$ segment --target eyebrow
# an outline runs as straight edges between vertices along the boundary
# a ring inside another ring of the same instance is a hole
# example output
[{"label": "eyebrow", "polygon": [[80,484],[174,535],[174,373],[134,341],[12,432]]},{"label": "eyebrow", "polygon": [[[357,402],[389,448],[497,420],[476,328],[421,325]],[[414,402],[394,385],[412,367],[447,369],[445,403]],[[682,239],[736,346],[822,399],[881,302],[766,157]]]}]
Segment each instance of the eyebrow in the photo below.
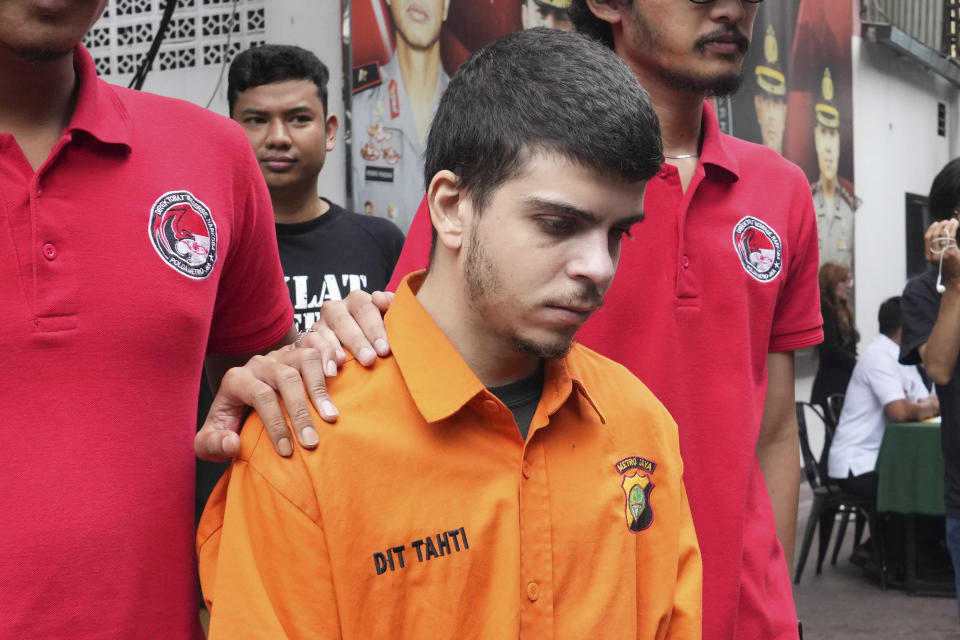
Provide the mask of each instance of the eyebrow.
[{"label": "eyebrow", "polygon": [[[304,112],[313,114],[313,110],[309,107],[305,105],[299,105],[297,106],[283,111],[284,116]],[[248,107],[241,112],[241,115],[258,115],[262,116],[269,115],[269,112],[261,109],[250,108]]]},{"label": "eyebrow", "polygon": [[[582,220],[588,223],[597,224],[601,221],[598,216],[590,212],[578,208],[567,203],[536,197],[527,197],[522,200],[527,205],[542,211],[572,216]],[[623,218],[616,221],[618,225],[630,225],[644,221],[645,215],[642,210],[634,215]]]}]

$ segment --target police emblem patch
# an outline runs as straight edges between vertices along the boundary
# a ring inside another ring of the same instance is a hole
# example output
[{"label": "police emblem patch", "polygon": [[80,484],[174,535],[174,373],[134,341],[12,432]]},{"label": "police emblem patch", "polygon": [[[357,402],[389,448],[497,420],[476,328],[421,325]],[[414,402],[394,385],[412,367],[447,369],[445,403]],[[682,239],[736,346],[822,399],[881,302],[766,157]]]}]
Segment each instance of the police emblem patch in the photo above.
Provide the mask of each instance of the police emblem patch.
[{"label": "police emblem patch", "polygon": [[650,477],[656,468],[656,463],[638,456],[632,456],[616,463],[616,469],[622,477],[621,485],[625,498],[625,515],[627,527],[630,531],[636,533],[647,529],[653,522],[654,514],[650,499],[651,494],[655,486]]},{"label": "police emblem patch", "polygon": [[778,234],[768,225],[762,221],[752,216],[744,216],[735,226],[733,232],[733,243],[742,265],[749,275],[761,282],[769,282],[776,278],[782,270],[782,245]]},{"label": "police emblem patch", "polygon": [[217,248],[217,229],[209,208],[189,192],[180,190],[168,192],[160,196],[151,208],[148,230],[153,246],[162,259],[175,270],[193,279],[203,279],[209,276],[216,262]]}]

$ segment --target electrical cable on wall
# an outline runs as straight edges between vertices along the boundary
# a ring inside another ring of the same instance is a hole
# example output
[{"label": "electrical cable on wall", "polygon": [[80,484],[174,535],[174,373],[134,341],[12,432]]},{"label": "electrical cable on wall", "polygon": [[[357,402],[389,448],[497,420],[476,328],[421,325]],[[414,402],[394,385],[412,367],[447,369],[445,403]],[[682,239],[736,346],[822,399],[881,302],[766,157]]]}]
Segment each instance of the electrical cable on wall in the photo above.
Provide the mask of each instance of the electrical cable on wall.
[{"label": "electrical cable on wall", "polygon": [[233,32],[237,19],[239,0],[233,0],[233,7],[227,29],[227,37],[223,52],[222,60],[217,82],[211,95],[205,106],[208,110],[214,99],[222,83],[224,72],[229,61],[230,53],[230,46]]},{"label": "electrical cable on wall", "polygon": [[141,89],[156,57],[161,44],[165,36],[172,19],[178,0],[167,0],[162,17],[153,41],[149,50],[130,82],[128,88],[139,90]]}]

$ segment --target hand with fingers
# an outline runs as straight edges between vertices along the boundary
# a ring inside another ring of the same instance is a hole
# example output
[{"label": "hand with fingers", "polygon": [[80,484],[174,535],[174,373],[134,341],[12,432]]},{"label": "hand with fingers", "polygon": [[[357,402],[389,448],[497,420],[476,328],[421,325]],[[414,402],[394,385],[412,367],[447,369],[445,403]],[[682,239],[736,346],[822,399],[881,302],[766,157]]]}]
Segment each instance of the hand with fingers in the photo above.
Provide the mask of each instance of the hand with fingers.
[{"label": "hand with fingers", "polygon": [[354,290],[342,301],[329,300],[324,303],[321,312],[321,319],[312,326],[311,332],[303,337],[302,344],[306,346],[316,346],[325,349],[334,344],[338,359],[337,364],[342,365],[344,358],[343,346],[350,351],[358,362],[366,367],[372,365],[377,356],[384,357],[390,354],[390,350],[382,315],[388,310],[393,299],[393,293],[376,291],[372,294],[359,290]]},{"label": "hand with fingers", "polygon": [[937,290],[943,294],[947,289],[947,285],[960,286],[960,251],[957,247],[957,231],[960,224],[956,218],[933,222],[925,234],[925,254],[927,261],[937,265],[939,270],[937,285]]},{"label": "hand with fingers", "polygon": [[314,448],[319,439],[308,405],[309,401],[326,422],[335,422],[339,414],[327,393],[326,379],[336,376],[338,369],[346,360],[344,345],[364,367],[373,364],[377,356],[386,357],[390,352],[382,317],[393,300],[393,293],[376,292],[371,294],[358,290],[350,293],[344,301],[328,301],[322,306],[321,320],[305,331],[301,331],[294,342],[264,355],[255,355],[243,366],[230,368],[223,377],[204,424],[195,437],[195,453],[201,460],[226,461],[238,456],[241,447],[239,431],[250,407],[257,411],[278,454],[288,456],[293,453],[292,432],[303,447]]}]

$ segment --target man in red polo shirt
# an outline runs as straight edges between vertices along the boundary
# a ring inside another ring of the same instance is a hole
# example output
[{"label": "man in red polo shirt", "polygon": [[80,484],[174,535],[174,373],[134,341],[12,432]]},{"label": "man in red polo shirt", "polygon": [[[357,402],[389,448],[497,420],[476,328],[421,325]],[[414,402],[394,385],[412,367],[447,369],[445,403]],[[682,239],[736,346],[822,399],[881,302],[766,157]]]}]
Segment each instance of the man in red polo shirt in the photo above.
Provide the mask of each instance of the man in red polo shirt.
[{"label": "man in red polo shirt", "polygon": [[[694,3],[681,0],[573,0],[572,14],[576,28],[601,39],[626,60],[651,95],[661,123],[667,165],[648,185],[645,200],[646,220],[623,246],[619,276],[610,289],[604,309],[593,316],[580,333],[580,341],[627,366],[656,393],[678,422],[687,486],[704,562],[704,639],[775,640],[797,638],[798,628],[790,583],[799,485],[797,428],[794,410],[793,351],[820,343],[822,336],[817,286],[817,234],[810,193],[802,171],[767,148],[721,134],[706,97],[730,92],[737,87],[757,8],[755,1],[727,0]],[[388,349],[379,315],[367,296],[354,296],[350,302],[324,309],[325,325],[316,327],[319,336],[329,335],[329,325],[364,363]],[[422,206],[411,228],[392,282],[426,263],[429,244],[429,214]],[[381,309],[388,301],[379,295],[375,299]]]},{"label": "man in red polo shirt", "polygon": [[[203,638],[198,621],[193,548],[194,457],[189,445],[195,429],[196,393],[205,357],[214,384],[227,367],[248,360],[249,355],[292,339],[292,310],[278,261],[269,196],[245,136],[236,123],[189,104],[111,86],[97,79],[92,57],[78,43],[103,10],[107,0],[0,0],[0,327],[0,624],[0,639]],[[209,456],[239,451],[238,424],[244,401],[283,386],[283,366],[260,357],[250,367],[227,377],[200,443]],[[282,351],[289,364],[311,353],[310,349]],[[285,428],[276,448],[289,455],[292,445]],[[316,433],[303,432],[302,419],[298,431],[302,443],[316,445]]]}]

